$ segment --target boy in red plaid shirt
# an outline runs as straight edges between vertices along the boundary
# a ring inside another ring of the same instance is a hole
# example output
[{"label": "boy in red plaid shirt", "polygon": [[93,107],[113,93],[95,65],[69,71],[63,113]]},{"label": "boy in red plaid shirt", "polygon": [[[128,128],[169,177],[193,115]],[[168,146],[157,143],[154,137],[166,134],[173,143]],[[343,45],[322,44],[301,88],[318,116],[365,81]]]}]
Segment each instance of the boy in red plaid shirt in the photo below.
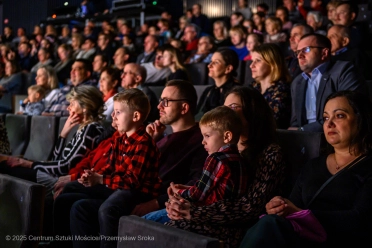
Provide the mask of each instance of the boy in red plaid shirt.
[{"label": "boy in red plaid shirt", "polygon": [[[114,96],[114,107],[113,122],[116,124],[118,132],[122,134],[113,140],[111,153],[110,153],[107,165],[103,167],[98,171],[90,170],[85,170],[85,172],[78,181],[82,185],[93,188],[90,192],[82,190],[82,193],[89,195],[88,199],[83,199],[75,202],[71,209],[70,217],[71,235],[96,236],[101,235],[101,247],[116,247],[116,241],[109,241],[109,237],[113,237],[118,235],[118,223],[121,216],[130,214],[132,210],[137,204],[150,200],[157,196],[160,185],[160,179],[158,175],[158,168],[159,152],[155,143],[151,136],[148,135],[145,129],[144,123],[150,110],[149,100],[141,90],[134,88],[125,91]],[[74,247],[91,245],[100,241],[94,240],[90,242],[73,240]],[[62,194],[70,193],[67,185]],[[96,188],[96,193],[92,192]],[[79,192],[78,188],[75,192]]]}]

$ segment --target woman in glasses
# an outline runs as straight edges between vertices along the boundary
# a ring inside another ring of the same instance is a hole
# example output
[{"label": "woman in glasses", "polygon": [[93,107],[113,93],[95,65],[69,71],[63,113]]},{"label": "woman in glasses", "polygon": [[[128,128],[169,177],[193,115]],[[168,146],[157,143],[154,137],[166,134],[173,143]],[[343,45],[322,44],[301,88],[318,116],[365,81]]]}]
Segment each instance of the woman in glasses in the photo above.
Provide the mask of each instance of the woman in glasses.
[{"label": "woman in glasses", "polygon": [[288,129],[290,121],[291,105],[290,85],[291,79],[287,67],[284,61],[284,57],[281,52],[279,47],[275,44],[263,44],[260,46],[255,47],[251,53],[252,57],[252,62],[250,66],[252,73],[252,77],[255,81],[251,85],[260,92],[264,97],[273,111],[275,119],[277,123],[277,127],[283,129]]},{"label": "woman in glasses", "polygon": [[279,188],[284,178],[286,168],[281,150],[276,140],[276,125],[270,108],[264,98],[259,92],[252,88],[239,86],[233,88],[227,95],[224,104],[237,112],[242,121],[244,133],[242,131],[238,145],[238,149],[242,155],[255,170],[253,182],[247,190],[247,194],[239,199],[233,200],[223,200],[208,206],[197,207],[184,199],[169,194],[170,202],[166,203],[168,216],[173,220],[165,224],[207,236],[214,237],[224,242],[224,247],[237,247],[246,230],[245,226],[255,221],[260,215],[265,208],[266,202],[275,194],[275,190]]},{"label": "woman in glasses", "polygon": [[219,48],[213,55],[210,63],[208,66],[209,71],[208,76],[215,81],[213,86],[206,88],[202,94],[197,107],[197,111],[196,120],[199,120],[204,113],[218,106],[223,105],[224,99],[225,94],[232,88],[241,84],[236,80],[237,73],[236,71],[239,64],[239,60],[238,56],[235,51],[228,48]]}]

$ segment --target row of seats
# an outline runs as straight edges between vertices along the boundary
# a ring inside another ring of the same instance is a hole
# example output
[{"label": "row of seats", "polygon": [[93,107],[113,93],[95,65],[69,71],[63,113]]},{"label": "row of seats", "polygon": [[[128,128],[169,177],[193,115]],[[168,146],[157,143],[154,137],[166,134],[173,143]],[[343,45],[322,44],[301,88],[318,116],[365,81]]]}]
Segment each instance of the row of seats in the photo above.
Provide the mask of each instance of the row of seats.
[{"label": "row of seats", "polygon": [[[1,204],[0,218],[0,247],[8,247],[9,243],[4,243],[5,246],[1,245],[4,240],[4,236],[10,232],[6,229],[9,221],[1,221],[6,220],[7,216],[18,216],[21,227],[16,227],[16,234],[21,235],[33,235],[37,236],[41,235],[41,226],[43,222],[43,201],[45,193],[42,186],[16,178],[0,174],[0,201],[7,204]],[[128,241],[130,244],[124,241],[118,243],[118,248],[130,246],[133,247],[155,247],[221,247],[221,243],[219,240],[162,225],[134,216],[125,216],[120,219],[119,230],[119,235],[123,237],[138,236],[146,237],[150,235],[150,240],[134,241]],[[301,168],[308,160],[318,156],[324,152],[327,144],[323,133],[316,133],[296,131],[292,131],[277,129],[278,141],[282,148],[285,159],[289,165],[287,175],[284,191],[284,196],[288,195],[290,190],[293,186],[296,179]],[[39,116],[31,117],[8,114],[5,116],[6,122],[6,126],[10,129],[9,136],[11,144],[14,148],[15,141],[14,130],[19,130],[18,138],[22,137],[22,133],[26,128],[26,126],[34,124],[37,128],[33,130],[27,146],[25,142],[16,146],[16,151],[20,151],[25,150],[25,157],[33,156],[35,159],[50,157],[53,147],[49,144],[56,138],[52,135],[48,136],[48,133],[54,134],[62,128],[66,118],[45,117]],[[25,244],[27,241],[19,241],[19,246],[14,247],[37,247],[37,244]],[[49,140],[43,139],[44,136],[49,138]],[[129,223],[132,228],[127,228]],[[3,114],[0,118],[4,118]],[[12,124],[14,128],[10,127]]]}]

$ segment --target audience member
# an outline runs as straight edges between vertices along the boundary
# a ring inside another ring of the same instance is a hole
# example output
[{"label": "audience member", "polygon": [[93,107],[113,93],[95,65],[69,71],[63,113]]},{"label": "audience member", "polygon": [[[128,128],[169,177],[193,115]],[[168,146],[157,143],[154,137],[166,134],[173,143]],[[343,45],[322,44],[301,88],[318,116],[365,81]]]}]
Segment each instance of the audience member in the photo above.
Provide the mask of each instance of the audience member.
[{"label": "audience member", "polygon": [[242,25],[243,21],[244,21],[244,17],[242,13],[238,12],[234,12],[230,17],[230,26],[232,27],[240,25]]},{"label": "audience member", "polygon": [[125,65],[130,62],[130,53],[128,49],[129,48],[123,47],[119,47],[115,52],[113,58],[114,62],[113,67],[119,70],[123,70]]},{"label": "audience member", "polygon": [[59,62],[53,67],[57,75],[58,80],[61,84],[62,85],[66,85],[68,80],[70,77],[70,73],[73,62],[72,57],[72,49],[70,45],[66,44],[62,44],[60,45],[59,45],[57,50],[59,59]]},{"label": "audience member", "polygon": [[166,80],[167,82],[171,80],[182,80],[189,81],[190,78],[186,69],[184,66],[181,55],[178,49],[177,49],[170,45],[168,45],[164,47],[163,56],[163,65],[165,68],[169,68],[171,72],[171,74],[167,76]]},{"label": "audience member", "polygon": [[287,68],[284,61],[284,57],[279,47],[275,44],[264,44],[257,47],[251,52],[252,56],[252,62],[250,66],[252,72],[252,76],[255,81],[253,82],[252,86],[260,92],[268,103],[273,112],[275,120],[276,120],[277,128],[284,129],[289,127],[291,108],[291,102],[290,87],[291,79]]},{"label": "audience member", "polygon": [[166,205],[167,212],[172,221],[165,224],[203,235],[216,238],[224,242],[225,246],[237,247],[248,227],[257,220],[264,210],[266,202],[274,196],[278,194],[277,191],[281,186],[285,176],[286,168],[281,150],[276,141],[276,130],[275,121],[272,114],[272,111],[263,97],[257,90],[247,87],[237,87],[227,94],[224,105],[229,107],[236,111],[241,118],[243,125],[243,132],[240,137],[238,148],[242,156],[248,160],[248,165],[253,167],[255,171],[253,181],[247,189],[247,194],[239,199],[235,200],[228,199],[220,201],[208,206],[196,206],[188,201],[177,196],[171,191],[169,195],[170,201]]},{"label": "audience member", "polygon": [[28,95],[21,105],[23,111],[17,112],[17,114],[22,114],[32,116],[37,115],[41,115],[45,107],[43,99],[45,95],[45,91],[43,87],[38,85],[32,85],[28,87]]},{"label": "audience member", "polygon": [[95,54],[96,52],[96,42],[93,38],[87,37],[81,47],[81,48],[80,52],[76,55],[76,59],[86,59],[92,62]]},{"label": "audience member", "polygon": [[120,84],[120,71],[114,68],[108,67],[103,69],[100,75],[99,85],[99,89],[102,93],[105,107],[104,114],[105,115],[107,120],[111,120],[111,115],[114,109],[113,102],[114,95],[118,93],[118,88]]},{"label": "audience member", "polygon": [[157,37],[153,35],[147,35],[145,39],[143,45],[144,49],[143,53],[139,54],[137,57],[136,63],[141,64],[150,62],[154,62],[156,54],[156,50],[159,44]]},{"label": "audience member", "polygon": [[115,52],[112,42],[110,41],[110,37],[106,34],[102,32],[100,34],[99,32],[97,43],[96,54],[101,54],[110,60],[108,62],[108,65],[111,65],[112,59]]},{"label": "audience member", "polygon": [[31,69],[35,64],[34,58],[31,55],[31,45],[27,42],[22,42],[18,44],[19,65],[21,70],[23,71],[30,72]]},{"label": "audience member", "polygon": [[180,39],[186,43],[186,47],[185,51],[189,53],[191,53],[196,50],[197,50],[198,41],[199,31],[199,27],[194,24],[188,24],[185,28],[184,34],[182,38]]},{"label": "audience member", "polygon": [[35,79],[36,83],[36,85],[38,85],[44,88],[45,92],[45,96],[44,100],[45,106],[47,106],[57,98],[60,92],[59,88],[58,87],[58,79],[56,74],[53,68],[52,67],[47,65],[48,66],[42,66],[37,70]]},{"label": "audience member", "polygon": [[3,30],[3,35],[1,35],[1,40],[0,40],[2,43],[6,43],[10,44],[14,38],[13,33],[12,27],[10,26],[5,26]]},{"label": "audience member", "polygon": [[184,15],[179,18],[179,26],[177,31],[174,36],[174,39],[180,40],[183,37],[185,28],[189,23],[189,22],[186,16]]},{"label": "audience member", "polygon": [[289,19],[293,24],[298,23],[304,19],[300,13],[298,9],[297,2],[296,0],[283,0],[283,6],[288,9],[289,13]]},{"label": "audience member", "polygon": [[237,11],[243,14],[245,20],[246,19],[251,19],[252,15],[252,11],[250,7],[248,5],[248,0],[238,0],[238,4]]},{"label": "audience member", "polygon": [[214,80],[214,84],[206,88],[203,92],[199,100],[196,113],[197,113],[196,118],[198,121],[204,113],[218,106],[223,105],[224,99],[225,94],[232,88],[240,84],[235,78],[237,74],[236,72],[239,63],[239,59],[236,53],[232,50],[228,48],[219,48],[212,56],[211,62],[208,66],[209,71],[208,76]]},{"label": "audience member", "polygon": [[296,53],[299,61],[299,65],[303,73],[295,78],[291,85],[292,107],[291,127],[289,129],[318,132],[322,132],[323,114],[320,110],[324,107],[326,99],[331,93],[343,90],[357,90],[364,91],[365,86],[364,81],[360,79],[355,67],[350,62],[340,61],[331,62],[331,43],[328,38],[322,35],[314,33],[302,36],[298,44]]},{"label": "audience member", "polygon": [[109,61],[108,63],[108,59],[105,55],[98,53],[94,56],[94,58],[92,64],[93,68],[93,72],[91,77],[93,81],[97,82],[99,86],[99,81],[101,73],[104,68],[108,67]]},{"label": "audience member", "polygon": [[202,5],[198,3],[192,6],[192,15],[193,15],[190,22],[193,24],[197,25],[201,30],[201,32],[208,34],[210,33],[210,29],[211,29],[210,25],[210,21],[208,17],[204,14],[202,12]]},{"label": "audience member", "polygon": [[290,34],[289,40],[291,52],[289,56],[286,57],[286,61],[289,72],[292,78],[293,79],[297,77],[302,72],[300,67],[299,65],[298,58],[296,53],[298,44],[302,36],[313,33],[313,29],[308,25],[304,23],[296,23],[292,28]]},{"label": "audience member", "polygon": [[5,62],[5,75],[0,81],[0,93],[4,92],[12,95],[21,94],[23,89],[22,88],[22,76],[20,70],[19,72],[19,67],[16,61],[14,60],[10,60]]},{"label": "audience member", "polygon": [[323,18],[322,14],[318,11],[309,11],[306,18],[306,23],[313,28],[314,32],[322,35],[326,35],[327,32],[324,29],[322,25],[323,25]]},{"label": "audience member", "polygon": [[37,63],[32,67],[30,72],[32,73],[36,73],[36,72],[41,66],[45,65],[49,65],[53,66],[53,62],[51,58],[51,54],[50,54],[49,50],[43,47],[41,47],[38,52],[38,63]]},{"label": "audience member", "polygon": [[256,33],[251,33],[247,35],[246,47],[249,52],[249,53],[244,59],[244,61],[248,61],[252,60],[252,56],[251,51],[252,51],[257,47],[263,44],[264,42],[264,36],[260,34]]},{"label": "audience member", "polygon": [[211,61],[211,58],[215,50],[215,45],[214,40],[212,36],[207,35],[200,38],[198,42],[198,47],[197,51],[193,54],[192,54],[185,60],[185,64],[200,63],[208,63],[208,65]]},{"label": "audience member", "polygon": [[159,118],[159,113],[157,109],[158,104],[158,100],[155,94],[149,87],[144,85],[147,76],[147,72],[145,68],[139,64],[133,63],[128,63],[124,68],[123,72],[121,76],[121,87],[125,90],[133,88],[137,88],[144,92],[148,98],[150,103],[150,111],[147,117],[146,122],[152,122]]},{"label": "audience member", "polygon": [[141,64],[146,70],[147,72],[147,76],[145,82],[145,83],[153,85],[164,85],[165,83],[166,78],[171,74],[171,72],[169,68],[164,67],[163,62],[163,56],[164,46],[156,48],[156,56],[154,62],[150,62]]},{"label": "audience member", "polygon": [[172,32],[171,32],[169,23],[167,19],[159,19],[157,23],[157,28],[158,26],[159,30],[158,36],[160,40],[160,45],[162,45],[168,43],[168,41],[172,36]]},{"label": "audience member", "polygon": [[265,26],[266,34],[264,40],[265,43],[283,43],[287,42],[287,35],[282,29],[282,23],[280,19],[276,17],[268,17],[265,21]]},{"label": "audience member", "polygon": [[257,3],[256,10],[257,8],[257,12],[263,12],[267,18],[269,15],[269,7],[267,3],[263,2],[258,4]]},{"label": "audience member", "polygon": [[326,6],[327,12],[327,18],[328,23],[327,28],[329,28],[333,25],[334,25],[337,18],[336,11],[336,9],[338,5],[339,1],[337,0],[330,0]]},{"label": "audience member", "polygon": [[262,12],[256,12],[255,14],[254,12],[252,19],[257,29],[257,31],[263,34],[266,32],[265,27],[265,21],[266,17],[264,13]]},{"label": "audience member", "polygon": [[72,54],[72,58],[75,59],[76,59],[76,57],[80,51],[84,40],[83,41],[83,36],[79,33],[73,33],[71,38]]},{"label": "audience member", "polygon": [[282,24],[282,30],[288,34],[292,28],[293,24],[290,20],[289,17],[289,12],[287,8],[282,6],[280,6],[276,9],[275,16],[281,20]]},{"label": "audience member", "polygon": [[230,41],[228,30],[224,21],[218,20],[213,23],[213,29],[214,41],[217,47],[228,47],[232,45],[231,40]]},{"label": "audience member", "polygon": [[254,33],[257,32],[257,28],[254,23],[252,19],[247,19],[243,21],[243,27],[246,28],[248,34]]},{"label": "audience member", "polygon": [[241,26],[235,26],[230,29],[230,35],[232,46],[228,47],[232,50],[237,53],[238,57],[238,58],[241,62],[247,56],[249,52],[246,47],[246,41],[247,33],[245,29]]},{"label": "audience member", "polygon": [[[372,205],[370,200],[371,188],[369,184],[371,176],[371,141],[370,137],[372,124],[370,102],[367,96],[350,91],[335,92],[327,98],[323,114],[324,121],[323,128],[326,139],[331,148],[328,154],[312,159],[304,166],[288,199],[280,196],[276,196],[266,203],[266,214],[253,227],[248,230],[240,247],[269,247],[273,246],[286,247],[313,247],[318,246],[327,247],[350,246],[360,247],[370,240],[371,227],[369,221],[372,216],[369,210]],[[294,228],[297,218],[304,220],[300,226],[308,226],[310,230],[303,228]]]}]

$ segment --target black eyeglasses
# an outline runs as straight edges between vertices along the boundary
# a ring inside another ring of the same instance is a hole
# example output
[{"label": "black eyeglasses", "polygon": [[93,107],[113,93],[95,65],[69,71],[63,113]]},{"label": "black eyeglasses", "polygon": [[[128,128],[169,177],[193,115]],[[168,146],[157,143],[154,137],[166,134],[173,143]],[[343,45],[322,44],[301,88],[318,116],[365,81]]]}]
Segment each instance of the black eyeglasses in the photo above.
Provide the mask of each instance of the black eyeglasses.
[{"label": "black eyeglasses", "polygon": [[174,101],[189,101],[186,99],[174,99],[160,98],[159,101],[159,103],[161,103],[163,107],[168,107],[168,103]]},{"label": "black eyeglasses", "polygon": [[327,47],[310,46],[306,46],[308,47],[305,47],[301,49],[294,52],[297,58],[297,55],[298,57],[300,53],[304,53],[305,54],[310,52],[312,48],[314,48],[323,49]]}]

